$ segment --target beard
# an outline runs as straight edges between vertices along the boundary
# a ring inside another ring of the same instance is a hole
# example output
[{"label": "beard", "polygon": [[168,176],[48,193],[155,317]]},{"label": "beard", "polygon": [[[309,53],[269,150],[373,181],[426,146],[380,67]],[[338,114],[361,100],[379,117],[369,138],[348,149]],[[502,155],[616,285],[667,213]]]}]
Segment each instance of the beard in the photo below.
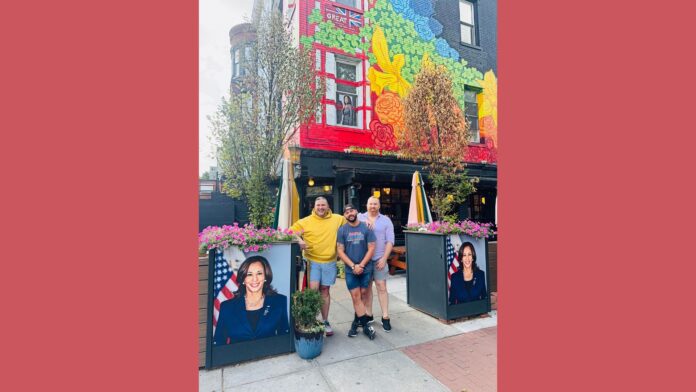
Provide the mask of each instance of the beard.
[{"label": "beard", "polygon": [[358,216],[352,215],[346,218],[350,223],[354,223],[356,221],[357,217]]}]

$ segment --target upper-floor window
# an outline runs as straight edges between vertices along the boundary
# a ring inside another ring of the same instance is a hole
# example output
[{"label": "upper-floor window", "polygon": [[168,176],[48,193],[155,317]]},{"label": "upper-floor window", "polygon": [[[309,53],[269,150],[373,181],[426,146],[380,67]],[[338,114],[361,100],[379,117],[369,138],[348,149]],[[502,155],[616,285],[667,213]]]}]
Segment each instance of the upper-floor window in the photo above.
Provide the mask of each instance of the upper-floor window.
[{"label": "upper-floor window", "polygon": [[233,59],[232,76],[235,77],[241,76],[241,49],[236,47],[233,51]]},{"label": "upper-floor window", "polygon": [[356,0],[335,0],[336,3],[338,3],[352,7],[356,8],[357,7],[356,2]]},{"label": "upper-floor window", "polygon": [[461,42],[467,44],[472,45],[476,45],[475,20],[474,4],[468,1],[460,0],[459,3],[460,25],[460,36]]},{"label": "upper-floor window", "polygon": [[340,81],[356,82],[356,63],[346,61],[344,62],[337,59],[336,64],[336,115],[337,125],[352,126],[357,126],[356,110],[357,98],[357,90],[356,86],[344,83]]},{"label": "upper-floor window", "polygon": [[478,105],[476,97],[477,95],[476,91],[470,90],[465,90],[464,94],[465,102],[465,108],[464,113],[466,118],[469,125],[469,131],[468,129],[470,143],[479,143],[480,141],[479,129],[478,112]]}]

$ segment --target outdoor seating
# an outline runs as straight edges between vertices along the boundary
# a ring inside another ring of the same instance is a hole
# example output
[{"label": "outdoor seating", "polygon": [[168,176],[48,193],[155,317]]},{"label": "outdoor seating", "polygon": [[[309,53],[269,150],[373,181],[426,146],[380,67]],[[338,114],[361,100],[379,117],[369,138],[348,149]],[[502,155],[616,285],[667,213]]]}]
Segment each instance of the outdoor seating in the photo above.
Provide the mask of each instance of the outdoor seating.
[{"label": "outdoor seating", "polygon": [[396,272],[396,268],[400,269],[405,270],[407,269],[406,258],[405,259],[406,251],[406,246],[394,246],[388,261],[389,269],[389,274],[393,276]]}]

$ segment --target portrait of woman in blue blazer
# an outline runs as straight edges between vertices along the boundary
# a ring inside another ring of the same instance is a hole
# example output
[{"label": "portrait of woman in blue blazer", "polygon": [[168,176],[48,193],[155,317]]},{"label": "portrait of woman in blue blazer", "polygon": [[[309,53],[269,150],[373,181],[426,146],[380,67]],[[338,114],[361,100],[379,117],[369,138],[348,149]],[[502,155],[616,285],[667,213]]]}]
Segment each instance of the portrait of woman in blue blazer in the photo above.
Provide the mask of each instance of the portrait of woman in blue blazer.
[{"label": "portrait of woman in blue blazer", "polygon": [[476,253],[472,242],[464,242],[460,247],[457,256],[460,263],[460,268],[456,273],[451,276],[451,281],[449,295],[449,304],[451,305],[484,299],[487,297],[485,273],[476,265]]},{"label": "portrait of woman in blue blazer", "polygon": [[287,306],[287,297],[278,293],[271,285],[273,274],[269,263],[263,256],[251,256],[240,265],[237,275],[238,282],[242,280],[232,299],[222,302],[214,336],[214,344],[221,345],[264,338],[289,333],[289,328]]}]

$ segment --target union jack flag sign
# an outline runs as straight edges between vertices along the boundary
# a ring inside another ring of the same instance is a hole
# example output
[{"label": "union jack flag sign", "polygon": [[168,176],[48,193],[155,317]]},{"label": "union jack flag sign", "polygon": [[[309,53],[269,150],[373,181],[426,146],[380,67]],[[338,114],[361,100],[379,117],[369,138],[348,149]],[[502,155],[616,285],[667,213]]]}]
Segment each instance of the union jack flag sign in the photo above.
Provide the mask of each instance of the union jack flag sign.
[{"label": "union jack flag sign", "polygon": [[362,14],[358,12],[335,6],[327,6],[325,9],[325,15],[327,20],[331,20],[338,26],[351,29],[356,29],[362,27]]}]

